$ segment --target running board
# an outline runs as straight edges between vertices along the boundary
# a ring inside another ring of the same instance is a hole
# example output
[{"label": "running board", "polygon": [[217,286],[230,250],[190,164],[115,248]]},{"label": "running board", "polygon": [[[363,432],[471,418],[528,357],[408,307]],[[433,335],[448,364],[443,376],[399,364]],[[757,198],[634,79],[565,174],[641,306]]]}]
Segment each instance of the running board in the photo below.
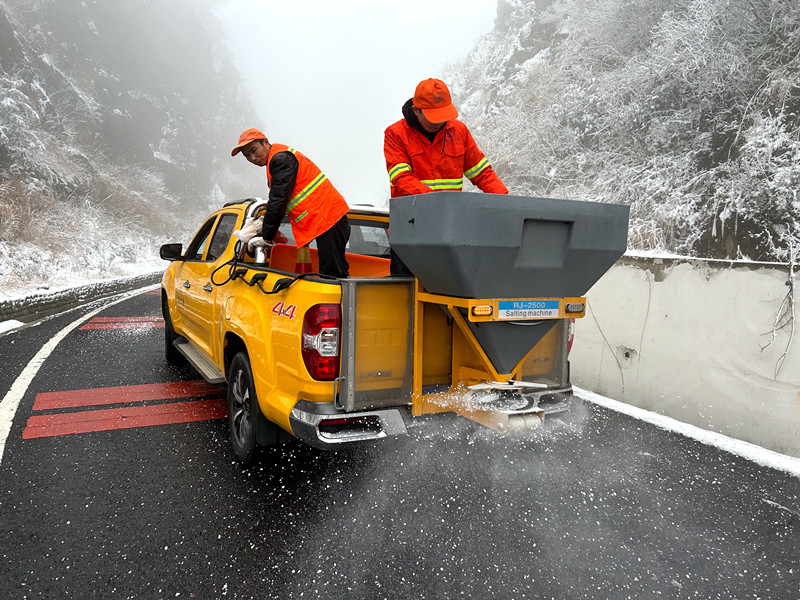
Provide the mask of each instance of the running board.
[{"label": "running board", "polygon": [[177,337],[173,344],[177,349],[208,383],[213,384],[225,384],[225,377],[217,368],[215,364],[204,354],[183,337]]}]

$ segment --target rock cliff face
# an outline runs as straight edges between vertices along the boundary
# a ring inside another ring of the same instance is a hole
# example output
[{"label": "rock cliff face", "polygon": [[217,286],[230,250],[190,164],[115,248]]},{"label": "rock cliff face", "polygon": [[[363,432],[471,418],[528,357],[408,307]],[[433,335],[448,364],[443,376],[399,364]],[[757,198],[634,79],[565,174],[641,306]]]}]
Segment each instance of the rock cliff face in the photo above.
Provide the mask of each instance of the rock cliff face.
[{"label": "rock cliff face", "polygon": [[137,170],[164,187],[162,191],[179,203],[207,196],[217,183],[235,195],[239,192],[224,160],[231,136],[253,111],[242,93],[237,73],[219,43],[220,36],[211,12],[212,2],[183,0],[110,2],[67,0],[31,0],[4,4],[0,10],[1,77],[3,122],[0,138],[0,168],[29,182],[34,180],[67,194],[86,180],[118,167],[132,173],[135,182]]},{"label": "rock cliff face", "polygon": [[630,242],[634,248],[702,257],[789,261],[800,249],[800,85],[800,4],[765,0],[500,0],[494,30],[485,36],[465,60],[452,68],[453,91],[463,116],[497,170],[515,193],[631,204]]},{"label": "rock cliff face", "polygon": [[[181,240],[211,206],[263,189],[263,173],[249,172],[243,177],[228,153],[237,134],[252,121],[253,111],[223,44],[221,27],[216,23],[211,0],[124,0],[17,0],[0,4],[0,285],[20,279],[47,280],[52,277],[40,263],[60,264],[62,270],[113,274],[115,265],[135,263],[155,254],[162,239]],[[79,253],[70,252],[77,239],[90,248]]]}]

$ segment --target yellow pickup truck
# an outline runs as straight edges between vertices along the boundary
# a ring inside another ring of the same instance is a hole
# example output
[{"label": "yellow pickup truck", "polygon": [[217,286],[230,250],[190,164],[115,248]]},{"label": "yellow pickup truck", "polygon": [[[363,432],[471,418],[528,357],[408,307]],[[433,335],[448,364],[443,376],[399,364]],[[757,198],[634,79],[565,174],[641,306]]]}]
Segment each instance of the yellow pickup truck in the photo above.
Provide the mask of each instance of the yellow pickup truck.
[{"label": "yellow pickup truck", "polygon": [[[208,382],[227,383],[229,431],[234,454],[241,463],[252,462],[258,447],[296,438],[317,447],[331,449],[345,444],[405,433],[416,416],[450,411],[502,432],[538,427],[547,413],[566,410],[572,391],[567,357],[571,319],[585,316],[585,291],[625,252],[629,207],[584,202],[452,192],[392,199],[389,210],[355,206],[348,212],[352,234],[346,248],[351,277],[339,279],[318,275],[316,249],[311,245],[311,272],[299,261],[288,221],[280,229],[289,241],[252,256],[233,233],[265,210],[266,201],[250,199],[229,204],[210,214],[184,251],[182,244],[164,244],[160,256],[170,262],[160,285],[165,326],[165,356],[168,361],[188,360]],[[390,247],[414,275],[390,276]]]}]

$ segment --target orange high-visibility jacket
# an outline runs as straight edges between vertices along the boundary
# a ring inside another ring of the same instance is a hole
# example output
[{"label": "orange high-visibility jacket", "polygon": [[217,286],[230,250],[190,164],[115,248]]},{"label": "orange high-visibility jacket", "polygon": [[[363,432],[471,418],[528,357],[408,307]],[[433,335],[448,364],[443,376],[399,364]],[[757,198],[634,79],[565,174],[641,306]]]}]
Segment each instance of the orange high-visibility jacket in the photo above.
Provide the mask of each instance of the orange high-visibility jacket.
[{"label": "orange high-visibility jacket", "polygon": [[280,152],[288,151],[295,155],[299,163],[297,176],[290,196],[285,205],[285,213],[289,216],[296,245],[302,247],[332,227],[349,209],[345,200],[328,179],[312,161],[295,149],[282,144],[272,144],[267,161],[267,182],[271,187],[271,177],[269,165],[273,157]]},{"label": "orange high-visibility jacket", "polygon": [[464,176],[486,193],[508,194],[507,188],[495,173],[488,160],[477,146],[465,124],[458,120],[447,121],[431,142],[420,132],[409,125],[404,118],[385,129],[384,152],[391,185],[391,197],[426,193],[445,190],[462,190]]}]

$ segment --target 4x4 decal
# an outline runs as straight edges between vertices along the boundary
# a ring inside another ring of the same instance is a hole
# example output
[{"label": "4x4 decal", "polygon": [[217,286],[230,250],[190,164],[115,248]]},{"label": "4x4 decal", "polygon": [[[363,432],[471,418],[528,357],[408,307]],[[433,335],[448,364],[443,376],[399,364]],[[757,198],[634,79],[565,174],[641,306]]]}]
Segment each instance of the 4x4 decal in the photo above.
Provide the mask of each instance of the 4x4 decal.
[{"label": "4x4 decal", "polygon": [[280,316],[285,316],[291,319],[295,318],[296,305],[286,305],[282,301],[275,304],[272,309],[272,312]]}]

